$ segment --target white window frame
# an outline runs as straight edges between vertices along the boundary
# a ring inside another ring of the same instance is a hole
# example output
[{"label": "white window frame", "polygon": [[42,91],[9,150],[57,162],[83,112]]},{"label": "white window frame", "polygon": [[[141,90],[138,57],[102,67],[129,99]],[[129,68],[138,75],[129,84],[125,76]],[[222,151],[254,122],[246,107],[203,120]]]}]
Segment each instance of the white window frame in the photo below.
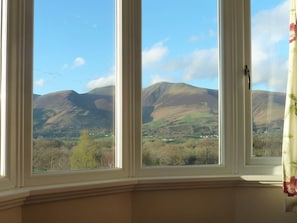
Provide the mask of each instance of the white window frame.
[{"label": "white window frame", "polygon": [[[219,160],[219,165],[188,166],[173,166],[151,167],[142,167],[141,162],[141,140],[137,141],[136,154],[136,176],[140,177],[151,176],[149,177],[174,176],[196,176],[219,175],[217,174],[224,175],[232,173],[231,159],[230,154],[225,148],[232,148],[227,144],[230,142],[221,139],[224,137],[220,137],[219,144],[220,149]],[[223,7],[223,1],[218,1],[218,20],[219,18],[218,24],[224,23],[224,13],[230,13],[230,7]],[[219,129],[220,135],[224,135],[226,131],[227,126],[222,124],[221,120],[225,119],[229,119],[223,109],[224,109],[221,102],[219,108],[219,113],[221,117],[225,117],[219,119]],[[136,132],[140,134],[136,137],[141,139],[141,115],[137,115],[138,119],[136,122],[138,124]],[[220,28],[219,33],[220,40],[224,39],[226,40],[229,38],[222,38],[223,36],[229,34],[224,32]],[[227,98],[225,94],[227,92],[220,92],[219,96],[221,101],[223,101]],[[222,69],[222,63],[220,63],[219,75],[221,76],[226,71]],[[224,79],[220,79],[219,86],[220,84],[220,90],[224,84]],[[141,114],[141,106],[138,106],[136,113]],[[139,97],[136,103],[141,105],[141,100]],[[142,86],[141,80],[136,80],[138,81],[137,85]],[[139,15],[138,21],[141,21],[141,12]],[[142,32],[141,25],[138,28],[140,33]],[[138,94],[141,95],[141,90],[140,88]],[[138,72],[141,73],[141,67],[140,67]],[[220,41],[219,46],[223,45]],[[137,47],[141,49],[141,45]],[[228,122],[223,123],[227,124]]]},{"label": "white window frame", "polygon": [[[32,113],[33,57],[33,0],[8,0],[8,25],[9,29],[7,39],[7,73],[9,74],[7,78],[7,101],[11,102],[7,105],[7,147],[15,161],[6,169],[15,171],[15,180],[14,185],[18,187],[53,184],[93,181],[100,179],[106,180],[111,179],[128,177],[130,171],[126,166],[130,164],[127,149],[123,149],[123,153],[121,153],[123,147],[128,148],[131,140],[129,137],[122,137],[122,131],[116,131],[119,135],[116,139],[117,150],[115,160],[116,168],[105,170],[77,171],[60,172],[55,174],[32,174],[31,164],[32,132]],[[117,26],[116,48],[117,62],[116,72],[120,78],[117,78],[117,82],[120,86],[116,89],[116,105],[117,113],[116,118],[118,119],[116,128],[130,129],[130,122],[124,122],[125,119],[122,114],[129,114],[129,106],[120,106],[127,104],[123,100],[128,101],[125,90],[130,83],[122,81],[121,74],[126,70],[130,71],[130,67],[122,62],[123,58],[128,57],[123,55],[127,53],[121,43],[127,41],[127,36],[123,32],[123,26],[126,26],[130,16],[128,12],[132,9],[122,10],[122,1],[116,0],[116,21],[120,22]]]},{"label": "white window frame", "polygon": [[6,74],[6,41],[6,35],[3,34],[8,32],[7,31],[7,22],[6,24],[7,18],[6,1],[0,1],[0,27],[1,25],[0,31],[1,29],[0,36],[1,58],[0,62],[1,70],[0,91],[1,92],[0,117],[0,149],[0,176],[6,176],[6,147],[5,143],[6,135],[5,137],[6,131],[6,122],[1,121],[2,120],[6,120],[6,114],[5,110],[6,104]]},{"label": "white window frame", "polygon": [[[206,176],[271,175],[279,174],[280,159],[266,158],[251,158],[251,141],[252,137],[251,126],[251,93],[248,88],[248,83],[243,71],[246,64],[251,68],[250,49],[250,0],[218,0],[219,48],[219,56],[220,114],[219,129],[221,138],[219,143],[221,150],[219,165],[142,168],[141,163],[141,127],[142,123],[141,106],[142,83],[141,78],[141,52],[142,48],[141,41],[141,0],[117,0],[117,33],[116,44],[117,54],[116,71],[118,75],[117,84],[121,87],[115,92],[118,99],[116,103],[117,109],[116,119],[119,120],[116,125],[116,132],[118,136],[116,144],[119,151],[116,157],[116,165],[119,169],[69,172],[54,174],[32,174],[31,168],[32,128],[32,110],[33,30],[33,0],[1,0],[7,3],[8,21],[6,63],[7,80],[6,87],[7,104],[6,137],[6,178],[10,186],[20,187],[52,184],[73,183],[134,177],[179,177],[186,176],[193,177]],[[4,179],[0,179],[1,184]]]},{"label": "white window frame", "polygon": [[7,140],[7,133],[6,131],[8,122],[7,113],[7,105],[6,100],[7,90],[6,79],[7,77],[6,72],[7,68],[6,63],[7,59],[6,55],[7,51],[7,31],[8,33],[7,26],[7,0],[2,0],[0,3],[0,31],[1,29],[0,37],[1,57],[0,55],[1,77],[0,86],[1,96],[1,103],[0,107],[1,111],[1,117],[0,138],[1,136],[0,143],[0,171],[1,175],[0,180],[0,189],[9,189],[14,188],[16,183],[15,166],[15,161],[14,157],[10,155],[11,151],[8,148],[6,138]]},{"label": "white window frame", "polygon": [[[281,157],[253,157],[253,142],[252,119],[252,89],[249,89],[248,82],[248,77],[242,74],[243,78],[243,84],[238,82],[238,86],[242,86],[243,94],[240,99],[243,103],[242,110],[238,113],[242,115],[239,121],[239,125],[244,126],[245,131],[240,134],[243,134],[239,138],[244,144],[240,147],[245,149],[239,151],[242,153],[239,158],[241,164],[239,167],[239,172],[243,174],[253,174],[280,175],[282,174]],[[245,1],[243,0],[242,4],[243,10],[242,16],[243,22],[242,24],[238,24],[238,26],[243,26],[244,28],[243,44],[244,50],[244,64],[242,64],[244,70],[246,64],[249,68],[250,72],[252,71],[252,66],[253,66],[251,58],[252,53],[251,26],[251,0]],[[253,74],[250,73],[250,83],[252,83]],[[241,126],[238,126],[239,131]],[[240,106],[240,101],[238,103]]]},{"label": "white window frame", "polygon": [[[220,140],[219,144],[221,151],[219,165],[167,167],[147,167],[141,168],[141,144],[137,140],[136,155],[136,176],[144,177],[147,176],[196,176],[233,174],[240,175],[281,175],[281,157],[252,157],[252,114],[251,95],[252,91],[249,88],[248,80],[244,73],[245,64],[251,68],[251,23],[250,0],[218,0],[219,45],[219,76],[220,100],[219,104],[220,118],[219,122]],[[137,126],[137,133],[141,132],[141,126]],[[141,99],[135,103],[141,105]],[[141,123],[141,119],[135,121],[135,123]],[[137,86],[142,84],[139,79]],[[142,111],[136,111],[137,114]],[[142,94],[139,90],[138,94]],[[141,17],[137,19],[140,21]]]}]

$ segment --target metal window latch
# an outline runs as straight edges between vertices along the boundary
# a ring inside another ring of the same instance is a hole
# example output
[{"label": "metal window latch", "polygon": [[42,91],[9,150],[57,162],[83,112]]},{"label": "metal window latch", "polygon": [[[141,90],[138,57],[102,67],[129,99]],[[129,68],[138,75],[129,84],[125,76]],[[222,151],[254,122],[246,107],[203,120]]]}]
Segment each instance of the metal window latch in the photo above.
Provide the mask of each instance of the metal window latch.
[{"label": "metal window latch", "polygon": [[250,71],[247,65],[245,65],[244,71],[244,75],[248,77],[248,88],[250,91],[251,87],[251,82],[250,75]]}]

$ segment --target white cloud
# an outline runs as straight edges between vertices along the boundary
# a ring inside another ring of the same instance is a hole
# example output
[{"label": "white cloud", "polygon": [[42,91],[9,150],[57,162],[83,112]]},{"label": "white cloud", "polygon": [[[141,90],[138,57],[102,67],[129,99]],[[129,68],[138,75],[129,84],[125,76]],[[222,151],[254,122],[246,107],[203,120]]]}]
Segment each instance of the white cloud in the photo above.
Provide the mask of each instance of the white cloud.
[{"label": "white cloud", "polygon": [[152,75],[151,78],[151,84],[155,84],[161,82],[171,82],[173,81],[169,78],[164,77],[156,74],[157,75]]},{"label": "white cloud", "polygon": [[289,1],[287,0],[273,9],[261,11],[252,18],[252,48],[253,84],[265,85],[272,90],[285,91],[287,79],[286,78],[288,70],[287,66],[288,60],[288,55],[284,55],[284,52],[280,52],[288,43],[289,29]]},{"label": "white cloud", "polygon": [[165,46],[164,46],[163,42],[159,42],[155,44],[150,48],[142,51],[142,64],[143,68],[148,67],[148,66],[161,61],[167,54],[168,52],[168,48]]},{"label": "white cloud", "polygon": [[81,57],[76,57],[73,62],[72,65],[73,68],[76,68],[82,66],[86,63],[85,59]]},{"label": "white cloud", "polygon": [[152,84],[163,81],[170,82],[177,82],[186,81],[188,82],[202,78],[217,77],[218,73],[218,48],[212,48],[208,49],[197,50],[190,54],[191,55],[186,55],[178,57],[171,58],[170,60],[165,63],[161,63],[154,67],[154,73],[158,73],[158,75],[150,75]]},{"label": "white cloud", "polygon": [[[282,40],[287,37],[289,29],[289,0],[285,1],[281,4],[269,10],[265,10],[261,11],[252,18],[252,27],[254,35],[257,38],[265,39],[265,43],[267,44],[271,44],[276,43],[281,40]],[[259,34],[261,35],[256,35]]]},{"label": "white cloud", "polygon": [[38,87],[43,87],[45,82],[43,79],[40,79],[34,82],[34,84]]},{"label": "white cloud", "polygon": [[197,50],[185,60],[184,67],[184,72],[183,76],[185,80],[190,80],[205,77],[210,77],[217,76],[218,72],[218,50],[217,48],[213,48],[211,49]]},{"label": "white cloud", "polygon": [[187,58],[186,60],[185,56],[177,56],[179,57],[175,57],[171,58],[165,62],[161,63],[154,67],[155,72],[154,73],[166,72],[167,73],[172,73],[176,71],[184,69],[185,65],[186,67]]},{"label": "white cloud", "polygon": [[212,38],[217,38],[217,32],[215,30],[211,29],[210,29],[206,32],[202,32],[197,35],[193,35],[189,37],[189,42],[193,42],[204,41],[207,39]]},{"label": "white cloud", "polygon": [[200,79],[208,78],[217,77],[218,73],[218,51],[217,47],[212,49],[197,50],[190,54],[173,58],[169,61],[155,66],[151,74],[149,73],[152,71],[146,71],[145,76],[149,84],[154,84],[160,82],[180,82],[184,81],[187,82],[196,81]]},{"label": "white cloud", "polygon": [[101,87],[113,85],[115,84],[115,76],[116,75],[112,74],[107,76],[97,78],[97,79],[89,81],[86,86],[87,89],[90,90]]}]

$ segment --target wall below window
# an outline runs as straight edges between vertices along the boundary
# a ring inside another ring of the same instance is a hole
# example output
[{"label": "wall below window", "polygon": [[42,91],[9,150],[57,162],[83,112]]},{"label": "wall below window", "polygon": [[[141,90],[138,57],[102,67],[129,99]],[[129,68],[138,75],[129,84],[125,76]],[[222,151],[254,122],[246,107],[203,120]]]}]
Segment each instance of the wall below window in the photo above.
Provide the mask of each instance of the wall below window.
[{"label": "wall below window", "polygon": [[22,209],[21,207],[17,207],[15,208],[11,208],[3,210],[0,210],[0,216],[1,222],[6,223],[22,223]]},{"label": "wall below window", "polygon": [[274,223],[293,223],[297,222],[297,215],[293,213],[284,213],[284,196],[281,191],[281,188],[223,188],[221,189],[173,190],[167,191],[142,192],[133,194],[133,223],[162,223],[166,222],[175,223],[249,223],[261,223],[265,222]]},{"label": "wall below window", "polygon": [[33,193],[24,199],[18,206],[5,209],[3,206],[0,212],[0,216],[1,222],[18,223],[53,223],[62,222],[79,223],[84,222],[93,223],[97,222],[110,223],[198,223],[261,223],[265,222],[274,223],[295,223],[297,220],[297,214],[293,213],[285,212],[284,206],[285,196],[282,192],[280,187],[272,186],[255,186],[257,185],[237,186],[229,183],[209,188],[202,186],[195,187],[191,182],[188,182],[190,186],[185,186],[187,183],[180,185],[163,182],[156,184],[152,183],[148,184],[126,185],[125,189],[111,191],[107,188],[103,188],[99,194],[94,193],[94,189],[85,189],[85,197],[82,190],[78,194],[74,190],[67,192],[37,195]]},{"label": "wall below window", "polygon": [[131,193],[121,193],[119,194],[115,194],[96,197],[90,197],[86,198],[62,201],[45,203],[41,204],[28,205],[23,207],[22,215],[23,223],[55,223],[59,222],[68,223],[93,223],[97,222],[124,223],[131,223],[132,210]]}]

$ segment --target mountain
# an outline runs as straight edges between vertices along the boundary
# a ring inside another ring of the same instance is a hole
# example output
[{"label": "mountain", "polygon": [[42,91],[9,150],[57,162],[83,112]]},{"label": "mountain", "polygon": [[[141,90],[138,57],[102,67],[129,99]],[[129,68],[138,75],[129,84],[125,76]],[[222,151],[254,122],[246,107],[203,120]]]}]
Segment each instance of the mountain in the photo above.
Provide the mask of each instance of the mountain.
[{"label": "mountain", "polygon": [[66,136],[73,137],[78,137],[82,129],[87,129],[95,131],[99,134],[110,134],[113,128],[113,94],[112,96],[113,88],[114,87],[110,86],[83,94],[79,94],[74,91],[64,91],[56,92],[40,96],[34,96],[33,119],[34,119],[33,130],[34,137],[44,136],[45,137],[62,137]]},{"label": "mountain", "polygon": [[[165,137],[192,136],[205,134],[206,135],[218,135],[218,91],[214,90],[196,87],[182,83],[171,83],[161,82],[143,89],[142,101],[143,103],[142,113],[143,123],[143,134],[147,136],[158,135]],[[82,129],[87,129],[97,136],[111,135],[113,131],[113,104],[114,86],[107,86],[109,87],[98,88],[84,94],[79,94],[72,90],[56,92],[44,95],[33,95],[34,107],[33,111],[34,115],[34,137],[78,137]],[[253,91],[253,127],[258,131],[264,131],[268,128],[278,129],[282,128],[285,95],[282,93],[259,91]],[[267,127],[266,120],[273,124]],[[272,102],[267,105],[267,101]]]},{"label": "mountain", "polygon": [[[206,112],[218,115],[218,92],[214,90],[205,89],[196,87],[182,83],[173,84],[169,83],[159,83],[146,88],[143,92],[143,110],[151,110],[150,118],[144,117],[145,120],[151,121],[161,119],[177,119],[185,115],[195,112]],[[172,115],[167,116],[169,109]]]},{"label": "mountain", "polygon": [[181,137],[186,135],[191,137],[203,135],[218,135],[218,91],[195,87],[187,84],[181,83],[174,84],[170,83],[158,83],[143,90],[143,132],[144,136],[148,136],[157,135],[163,138]]},{"label": "mountain", "polygon": [[252,97],[253,99],[252,104],[253,120],[254,130],[257,132],[264,132],[269,129],[273,129],[275,131],[282,131],[284,115],[285,101],[286,96],[285,93],[274,92],[264,91],[253,91]]}]

